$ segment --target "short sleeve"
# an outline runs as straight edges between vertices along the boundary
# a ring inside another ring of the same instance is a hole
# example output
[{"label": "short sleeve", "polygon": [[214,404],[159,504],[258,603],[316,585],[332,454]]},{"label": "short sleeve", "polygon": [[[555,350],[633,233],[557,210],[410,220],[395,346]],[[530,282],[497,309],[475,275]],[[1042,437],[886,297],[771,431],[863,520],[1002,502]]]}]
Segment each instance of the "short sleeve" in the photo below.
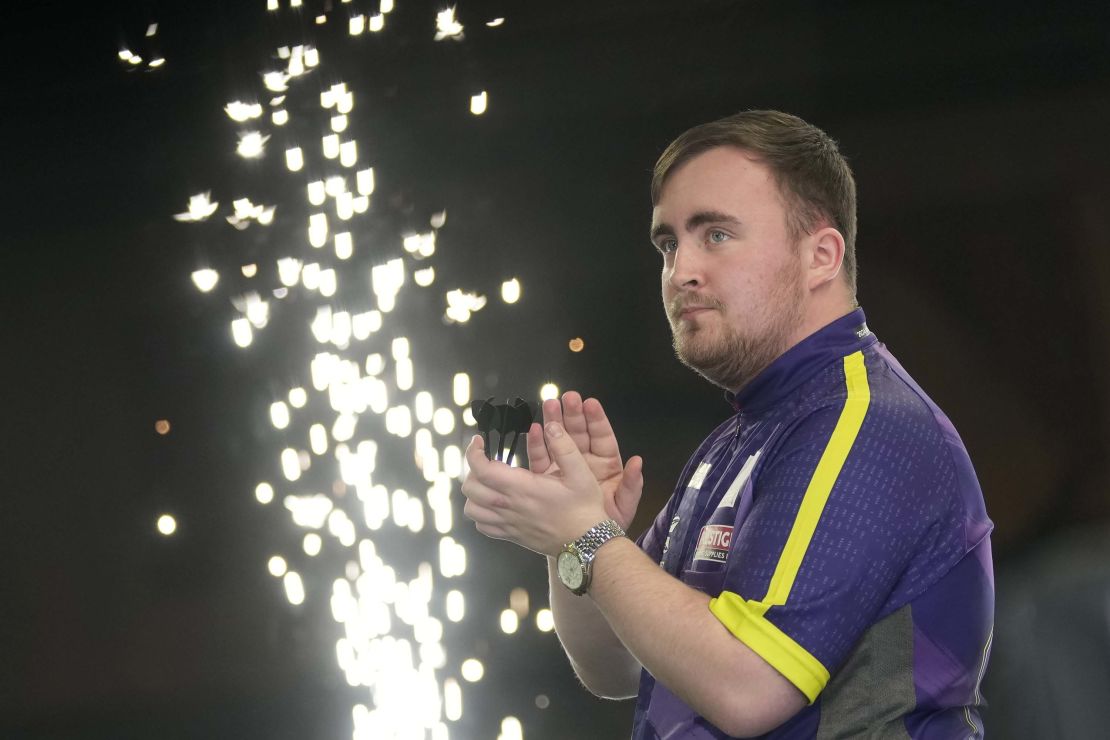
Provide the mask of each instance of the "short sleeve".
[{"label": "short sleeve", "polygon": [[847,400],[812,412],[787,433],[753,480],[751,510],[736,525],[719,596],[711,601],[710,608],[725,626],[814,701],[869,626],[896,607],[891,601],[900,579],[921,548],[936,539],[933,535],[952,499],[953,480],[941,436],[932,417],[918,406],[873,406],[866,392],[852,394],[850,378]]}]

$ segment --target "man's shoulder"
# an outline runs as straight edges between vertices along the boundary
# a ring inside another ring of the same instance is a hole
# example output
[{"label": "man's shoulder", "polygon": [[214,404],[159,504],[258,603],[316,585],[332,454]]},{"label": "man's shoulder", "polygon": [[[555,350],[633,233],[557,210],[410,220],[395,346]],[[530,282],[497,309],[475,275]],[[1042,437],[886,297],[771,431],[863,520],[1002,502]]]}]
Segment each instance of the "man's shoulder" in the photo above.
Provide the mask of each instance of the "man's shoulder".
[{"label": "man's shoulder", "polygon": [[854,378],[832,364],[811,380],[778,413],[773,425],[777,430],[766,449],[764,469],[784,460],[797,464],[815,465],[829,454],[832,459],[842,457],[843,472],[853,471],[862,475],[881,474],[923,482],[943,478],[958,486],[957,472],[966,463],[967,452],[948,419],[912,380],[880,355],[864,351],[863,362]]},{"label": "man's shoulder", "polygon": [[868,433],[876,427],[887,433],[896,427],[914,435],[933,437],[940,441],[943,424],[943,414],[936,405],[901,367],[890,363],[883,353],[870,346],[860,351],[862,359],[855,374],[844,361],[829,363],[800,388],[783,410],[783,421],[793,426],[806,425],[827,426],[840,418],[849,402],[865,411],[864,419],[867,423],[859,432]]}]

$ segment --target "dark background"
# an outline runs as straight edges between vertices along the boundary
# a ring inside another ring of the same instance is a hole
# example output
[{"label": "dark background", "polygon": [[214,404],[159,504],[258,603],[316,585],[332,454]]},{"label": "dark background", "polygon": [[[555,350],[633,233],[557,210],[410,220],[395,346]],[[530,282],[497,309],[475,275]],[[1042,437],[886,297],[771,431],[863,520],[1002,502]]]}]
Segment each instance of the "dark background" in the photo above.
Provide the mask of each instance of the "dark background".
[{"label": "dark background", "polygon": [[[264,1],[221,3],[21,3],[4,9],[2,113],[4,453],[0,543],[0,736],[12,737],[347,737],[351,705],[368,697],[348,688],[336,665],[326,583],[341,559],[333,541],[319,560],[303,566],[310,598],[292,608],[265,563],[276,551],[296,556],[301,535],[278,504],[261,508],[252,495],[257,480],[275,479],[277,440],[266,414],[270,402],[307,378],[306,302],[292,299],[247,351],[233,346],[228,331],[240,264],[258,261],[264,281],[276,258],[305,251],[304,173],[285,172],[281,154],[310,109],[273,137],[262,162],[245,162],[234,154],[236,127],[221,110],[233,98],[266,100],[258,75],[280,44],[314,43],[322,50],[322,68],[290,85],[323,89],[343,79],[356,94],[351,128],[379,183],[359,244],[374,244],[363,267],[399,253],[399,235],[448,210],[436,257],[437,285],[400,306],[395,318],[412,338],[419,371],[448,398],[447,370],[471,369],[478,393],[530,396],[548,379],[603,400],[627,454],[645,455],[647,486],[636,528],[650,522],[696,442],[730,412],[718,392],[674,361],[658,297],[657,257],[647,240],[649,167],[670,139],[691,125],[747,108],[777,108],[799,114],[836,137],[855,171],[860,193],[859,296],[872,328],[958,426],[976,466],[992,518],[999,585],[998,639],[985,690],[995,737],[1066,737],[1064,697],[1089,711],[1110,665],[1105,609],[1110,343],[1110,143],[1110,27],[1105,6],[1045,3],[757,2],[458,3],[466,40],[433,42],[436,5],[400,0],[381,35],[348,38],[347,13],[378,5],[305,2],[305,10],[266,13]],[[468,618],[449,649],[447,676],[467,654],[484,658],[487,678],[468,690],[456,737],[495,737],[501,716],[520,716],[527,737],[619,737],[628,733],[632,704],[600,702],[578,688],[553,635],[526,628],[510,639],[496,628],[510,588],[525,585],[536,604],[546,599],[541,560],[477,536],[460,520],[457,537],[469,546]],[[466,326],[422,328],[452,286],[481,290],[491,303]],[[234,197],[279,204],[275,225],[237,233],[221,221]],[[209,189],[222,209],[206,224],[175,223],[189,196]],[[122,45],[168,59],[157,71],[129,68],[115,56]],[[188,276],[205,263],[222,269],[218,291],[201,296]],[[525,286],[520,305],[501,305],[496,286],[515,275]],[[367,280],[345,279],[337,304],[366,300]],[[1088,675],[1072,660],[1046,658],[1049,645],[1070,639]],[[153,526],[164,510],[176,514],[180,530],[166,539]],[[488,89],[489,112],[470,116],[469,96]],[[155,420],[172,423],[169,436],[154,434]],[[566,348],[576,335],[587,343],[579,355]]]}]

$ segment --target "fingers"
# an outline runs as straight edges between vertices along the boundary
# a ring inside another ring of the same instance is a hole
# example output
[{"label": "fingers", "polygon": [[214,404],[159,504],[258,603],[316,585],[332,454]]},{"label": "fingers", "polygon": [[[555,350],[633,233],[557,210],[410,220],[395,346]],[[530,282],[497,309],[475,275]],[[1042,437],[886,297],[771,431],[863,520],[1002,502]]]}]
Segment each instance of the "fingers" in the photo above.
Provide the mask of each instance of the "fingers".
[{"label": "fingers", "polygon": [[543,424],[546,425],[553,422],[563,424],[562,409],[559,399],[548,399],[543,402],[542,407]]},{"label": "fingers", "polygon": [[563,426],[581,451],[584,453],[590,451],[590,440],[586,417],[583,412],[583,403],[581,395],[574,391],[568,391],[562,397]]},{"label": "fingers", "polygon": [[468,499],[464,507],[463,512],[465,516],[473,521],[477,524],[485,526],[501,526],[503,522],[502,514],[495,509],[484,506],[478,503],[473,499]]},{"label": "fingers", "polygon": [[[542,407],[543,424],[556,423],[562,425],[581,451],[586,454],[590,449],[590,433],[586,418],[583,412],[583,402],[580,394],[575,391],[568,391],[562,397],[562,401],[555,399],[549,399],[543,402]],[[550,453],[546,448],[543,427],[535,422],[530,428],[527,436],[529,469],[540,474],[548,469],[553,461]]]},{"label": "fingers", "polygon": [[588,450],[596,455],[603,457],[620,457],[619,448],[615,434],[600,402],[596,399],[590,398],[583,402],[582,407],[588,430],[589,442]]},{"label": "fingers", "polygon": [[493,539],[509,539],[508,532],[502,520],[495,511],[476,504],[469,499],[464,507],[464,514],[473,521],[478,532]]},{"label": "fingers", "polygon": [[467,500],[467,505],[472,504],[490,510],[505,509],[508,505],[509,501],[505,494],[487,485],[475,476],[469,476],[460,489]]},{"label": "fingers", "polygon": [[[535,423],[530,427],[527,439],[529,456],[529,468],[538,473],[546,471],[552,461],[549,453],[546,449],[542,426],[550,422],[562,423],[562,408],[558,399],[547,399],[541,404],[542,418],[542,423]],[[535,465],[533,465],[533,455],[535,455]],[[546,464],[542,463],[546,460]]]},{"label": "fingers", "polygon": [[546,423],[544,429],[546,445],[549,453],[568,481],[577,481],[583,485],[596,484],[594,477],[576,443],[561,424],[555,423]]},{"label": "fingers", "polygon": [[623,496],[625,501],[636,504],[642,494],[644,480],[642,475],[643,465],[643,459],[639,456],[633,456],[625,466],[616,495],[620,504]]},{"label": "fingers", "polygon": [[643,469],[643,458],[634,455],[625,466],[620,483],[614,495],[614,502],[622,519],[621,524],[626,529],[630,526],[637,510],[643,489],[644,481],[642,473]]},{"label": "fingers", "polygon": [[531,475],[529,471],[519,468],[513,468],[503,462],[485,459],[484,442],[480,435],[475,435],[472,439],[465,452],[465,456],[470,472],[464,485],[464,494],[466,485],[472,481],[478,481],[492,488],[502,491],[507,491],[511,488],[526,482]]},{"label": "fingers", "polygon": [[505,540],[510,539],[510,536],[503,528],[495,526],[478,524],[476,523],[475,527],[478,532],[492,539]]},{"label": "fingers", "polygon": [[530,470],[538,474],[544,473],[551,466],[552,462],[545,443],[542,426],[538,423],[533,423],[530,427],[526,437],[527,453]]},{"label": "fingers", "polygon": [[489,468],[500,464],[485,460],[481,438],[477,437],[467,449],[467,458],[471,465],[471,473],[462,485],[462,492],[467,499],[463,509],[464,515],[474,521],[477,531],[486,536],[495,539],[511,539],[509,532],[506,513],[509,502],[506,496],[482,482],[479,475],[475,474],[475,463],[481,471],[488,472]]},{"label": "fingers", "polygon": [[474,435],[466,449],[464,455],[472,476],[483,470],[491,461],[487,460],[485,456],[485,444],[483,438],[479,435]]}]

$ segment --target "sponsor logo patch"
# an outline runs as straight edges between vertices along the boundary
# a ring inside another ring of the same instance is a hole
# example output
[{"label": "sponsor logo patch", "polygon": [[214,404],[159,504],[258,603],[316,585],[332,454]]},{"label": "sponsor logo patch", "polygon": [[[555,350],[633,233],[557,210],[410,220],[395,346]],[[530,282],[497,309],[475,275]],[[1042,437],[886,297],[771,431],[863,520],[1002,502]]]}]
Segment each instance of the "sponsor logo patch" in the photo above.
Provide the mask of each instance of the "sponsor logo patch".
[{"label": "sponsor logo patch", "polygon": [[732,537],[733,527],[728,525],[708,525],[703,527],[699,535],[698,544],[694,556],[693,561],[702,560],[721,563],[726,562]]}]

